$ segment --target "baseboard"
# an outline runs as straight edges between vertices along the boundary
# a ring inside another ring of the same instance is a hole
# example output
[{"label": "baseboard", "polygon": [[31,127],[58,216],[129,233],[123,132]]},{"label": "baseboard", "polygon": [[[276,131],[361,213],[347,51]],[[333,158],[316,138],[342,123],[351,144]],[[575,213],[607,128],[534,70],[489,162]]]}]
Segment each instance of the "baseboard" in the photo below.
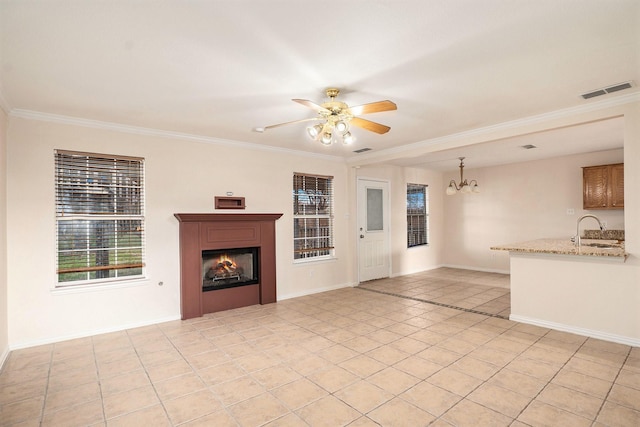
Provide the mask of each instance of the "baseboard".
[{"label": "baseboard", "polygon": [[427,268],[406,272],[394,273],[390,275],[390,278],[402,277],[407,275],[420,273],[428,271],[437,269],[443,267],[445,267],[441,265],[434,265],[436,266],[431,266]]},{"label": "baseboard", "polygon": [[495,269],[478,267],[474,266],[455,265],[449,264],[444,264],[439,267],[458,269],[471,270],[492,273],[506,274],[509,275],[511,271],[507,270]]},{"label": "baseboard", "polygon": [[582,328],[577,327],[523,316],[511,314],[509,318],[510,320],[556,330],[608,341],[627,345],[636,347],[640,347],[640,339],[608,333],[600,331]]},{"label": "baseboard", "polygon": [[511,271],[507,270],[485,268],[474,266],[459,265],[449,264],[438,264],[440,265],[431,266],[427,268],[422,269],[408,272],[395,273],[390,276],[392,278],[399,277],[411,274],[414,274],[437,269],[442,268],[447,268],[467,270],[478,271],[482,272],[504,274],[509,275]]},{"label": "baseboard", "polygon": [[176,315],[163,318],[123,325],[115,327],[83,332],[75,334],[65,335],[31,341],[20,342],[20,343],[10,345],[10,351],[59,342],[91,336],[114,332],[157,324],[181,319],[181,315]]},{"label": "baseboard", "polygon": [[346,284],[341,284],[327,287],[317,288],[300,292],[290,293],[282,295],[278,295],[278,301],[294,298],[311,295],[324,292],[340,289],[357,286],[357,283],[348,283]]},{"label": "baseboard", "polygon": [[0,356],[0,371],[1,373],[4,366],[4,364],[8,358],[10,352],[8,347],[6,348],[5,348],[3,352]]}]

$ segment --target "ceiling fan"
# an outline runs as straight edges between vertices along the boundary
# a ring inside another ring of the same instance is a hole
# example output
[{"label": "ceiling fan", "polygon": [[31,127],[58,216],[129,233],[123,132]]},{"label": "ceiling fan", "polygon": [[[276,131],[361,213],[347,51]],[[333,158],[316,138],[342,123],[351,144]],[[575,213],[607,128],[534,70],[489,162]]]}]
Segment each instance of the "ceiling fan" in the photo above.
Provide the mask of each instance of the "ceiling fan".
[{"label": "ceiling fan", "polygon": [[386,133],[390,130],[388,126],[357,117],[360,115],[394,110],[398,109],[396,104],[388,100],[381,101],[350,107],[346,104],[335,99],[341,90],[335,88],[328,88],[325,92],[330,101],[319,104],[303,99],[293,99],[293,101],[308,107],[319,114],[315,117],[277,124],[253,129],[260,132],[287,125],[310,121],[318,121],[322,122],[306,128],[309,136],[325,145],[331,145],[340,135],[344,144],[351,144],[354,139],[349,129],[351,125],[380,134]]}]

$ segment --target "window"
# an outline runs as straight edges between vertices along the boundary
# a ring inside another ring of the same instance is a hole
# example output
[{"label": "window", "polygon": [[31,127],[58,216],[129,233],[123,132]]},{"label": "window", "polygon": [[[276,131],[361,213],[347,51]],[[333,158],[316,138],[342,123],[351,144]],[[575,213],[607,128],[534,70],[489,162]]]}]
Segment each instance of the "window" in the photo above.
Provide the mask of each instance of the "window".
[{"label": "window", "polygon": [[144,191],[144,159],[55,150],[57,262],[58,287],[128,278],[142,277],[144,265],[144,211],[143,207]]},{"label": "window", "polygon": [[422,245],[428,244],[428,189],[426,185],[414,184],[407,184],[407,246],[412,247]]},{"label": "window", "polygon": [[329,258],[333,255],[333,196],[332,187],[333,177],[311,175],[299,173],[294,173],[293,182],[294,244],[294,260]]}]

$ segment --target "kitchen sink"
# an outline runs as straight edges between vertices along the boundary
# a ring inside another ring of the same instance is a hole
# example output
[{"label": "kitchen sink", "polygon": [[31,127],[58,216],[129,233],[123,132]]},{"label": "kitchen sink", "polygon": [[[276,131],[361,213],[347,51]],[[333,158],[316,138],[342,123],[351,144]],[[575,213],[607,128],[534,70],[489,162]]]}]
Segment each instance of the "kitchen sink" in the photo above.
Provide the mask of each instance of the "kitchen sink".
[{"label": "kitchen sink", "polygon": [[620,247],[615,245],[603,243],[586,243],[588,244],[583,244],[583,246],[593,247],[603,249],[612,249]]}]

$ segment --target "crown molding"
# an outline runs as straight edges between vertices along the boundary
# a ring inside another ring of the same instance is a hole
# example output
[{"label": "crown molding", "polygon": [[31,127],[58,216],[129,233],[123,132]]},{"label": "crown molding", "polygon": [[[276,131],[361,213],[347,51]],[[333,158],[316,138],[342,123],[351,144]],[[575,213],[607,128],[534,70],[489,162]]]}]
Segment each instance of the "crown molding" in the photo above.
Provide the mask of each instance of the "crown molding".
[{"label": "crown molding", "polygon": [[367,153],[347,160],[347,164],[361,164],[370,161],[378,161],[382,159],[387,159],[393,155],[401,154],[438,144],[443,144],[479,136],[488,135],[495,132],[500,131],[516,129],[520,127],[539,124],[555,120],[567,118],[582,114],[589,113],[629,104],[636,102],[640,102],[640,90],[632,93],[579,106],[562,109],[524,118],[452,134],[421,141],[379,151],[372,153]]},{"label": "crown molding", "polygon": [[196,142],[211,144],[223,145],[236,148],[242,148],[257,151],[264,151],[289,154],[336,162],[345,163],[345,159],[338,156],[313,153],[240,141],[205,136],[136,126],[122,124],[48,113],[22,109],[11,109],[9,115],[12,117],[70,125],[147,136],[151,136],[174,139],[186,140]]},{"label": "crown molding", "polygon": [[35,111],[22,109],[9,109],[8,105],[0,92],[0,106],[13,117],[100,129],[132,134],[186,140],[203,143],[215,144],[258,151],[282,153],[349,164],[360,164],[372,161],[388,160],[392,156],[436,145],[489,134],[499,131],[509,130],[529,125],[533,125],[624,105],[640,101],[640,90],[632,93],[582,105],[563,109],[515,120],[434,138],[348,158],[332,155],[313,153],[246,142],[164,130],[122,124]]}]

